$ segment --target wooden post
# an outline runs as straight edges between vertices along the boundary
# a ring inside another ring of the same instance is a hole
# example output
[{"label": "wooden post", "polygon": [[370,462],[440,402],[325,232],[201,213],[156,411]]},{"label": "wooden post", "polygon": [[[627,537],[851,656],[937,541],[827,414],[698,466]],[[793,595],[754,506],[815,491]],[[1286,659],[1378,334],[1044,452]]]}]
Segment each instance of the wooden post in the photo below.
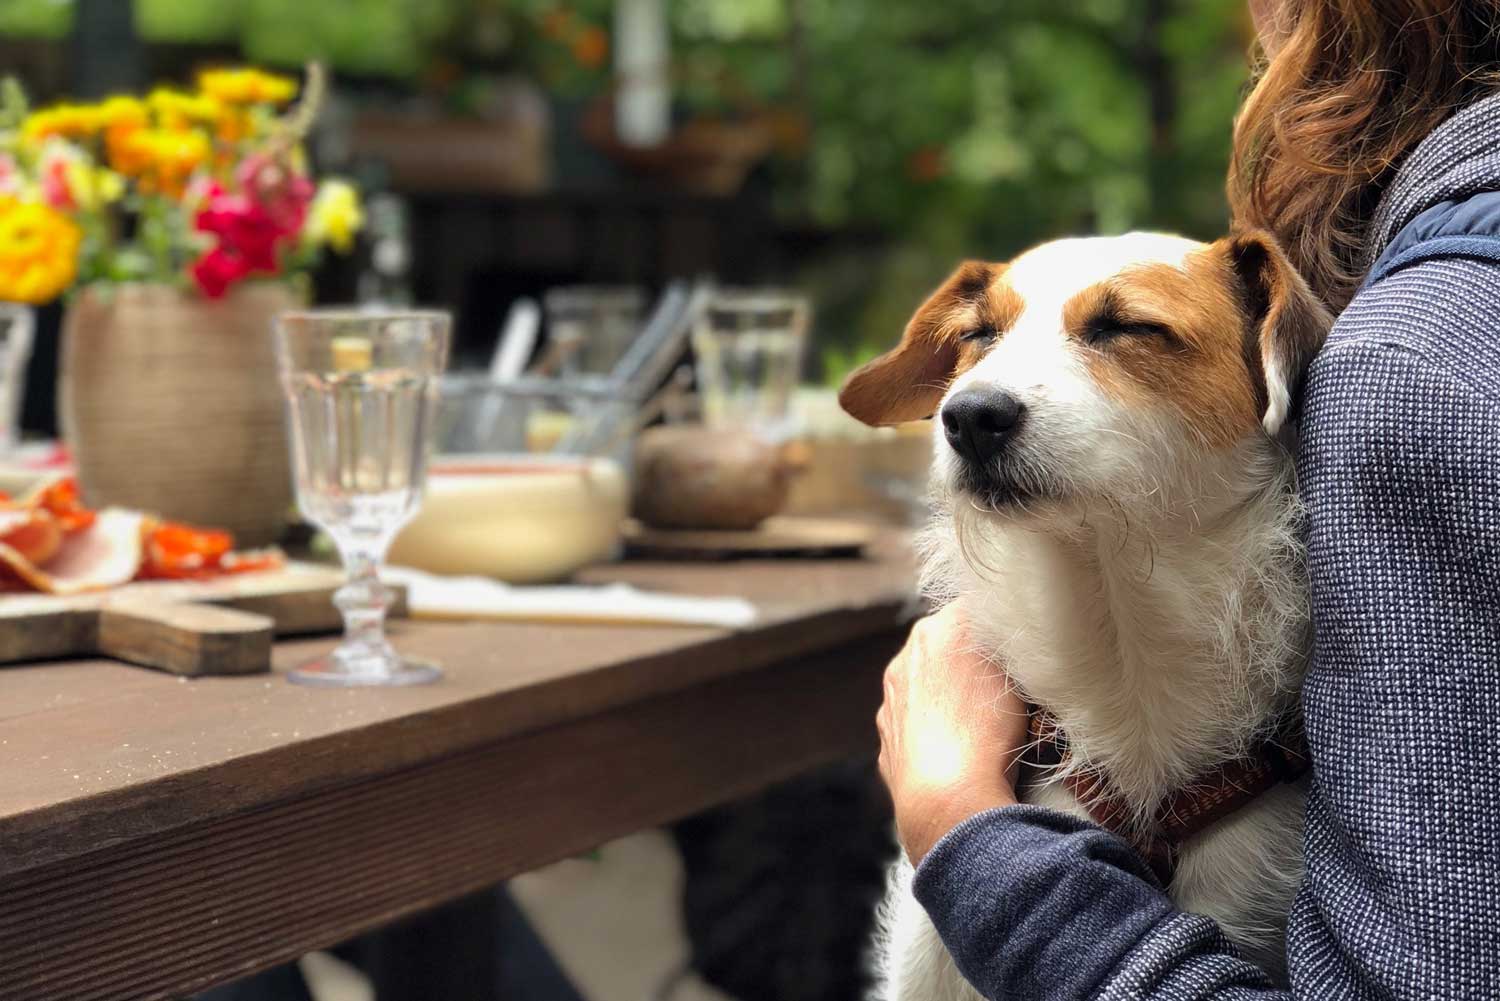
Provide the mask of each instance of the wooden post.
[{"label": "wooden post", "polygon": [[113,92],[140,89],[145,79],[144,51],[135,29],[134,4],[128,0],[76,0],[70,51],[70,79],[76,97],[98,98]]}]

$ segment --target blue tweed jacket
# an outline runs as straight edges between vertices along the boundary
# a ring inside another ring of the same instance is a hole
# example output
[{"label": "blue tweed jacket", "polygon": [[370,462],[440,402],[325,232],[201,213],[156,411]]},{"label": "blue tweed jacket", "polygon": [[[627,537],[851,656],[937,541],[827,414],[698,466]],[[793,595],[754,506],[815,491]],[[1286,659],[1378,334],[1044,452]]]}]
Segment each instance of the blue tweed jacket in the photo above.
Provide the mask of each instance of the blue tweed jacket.
[{"label": "blue tweed jacket", "polygon": [[1307,874],[1289,921],[1290,992],[1274,989],[1259,970],[1239,959],[1211,920],[1175,910],[1144,864],[1118,839],[1081,821],[1036,807],[1012,807],[979,815],[952,832],[921,863],[914,887],[965,975],[988,997],[1013,1001],[1249,999],[1500,999],[1500,142],[1500,95],[1461,111],[1436,131],[1405,162],[1376,213],[1366,264],[1370,275],[1311,369],[1302,400],[1299,470],[1307,502],[1315,648],[1303,698],[1314,771],[1306,823]]}]

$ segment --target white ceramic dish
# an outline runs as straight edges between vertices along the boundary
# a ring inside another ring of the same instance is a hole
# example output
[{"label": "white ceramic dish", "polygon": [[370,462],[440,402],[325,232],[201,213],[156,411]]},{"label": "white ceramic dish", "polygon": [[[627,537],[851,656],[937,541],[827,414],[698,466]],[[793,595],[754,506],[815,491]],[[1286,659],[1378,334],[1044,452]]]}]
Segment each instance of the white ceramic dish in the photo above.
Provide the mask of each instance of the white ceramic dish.
[{"label": "white ceramic dish", "polygon": [[628,510],[628,485],[622,467],[612,460],[530,455],[436,457],[431,465],[423,508],[393,544],[388,562],[442,575],[480,575],[520,584],[561,580],[584,566],[616,557],[621,545],[621,527]]}]

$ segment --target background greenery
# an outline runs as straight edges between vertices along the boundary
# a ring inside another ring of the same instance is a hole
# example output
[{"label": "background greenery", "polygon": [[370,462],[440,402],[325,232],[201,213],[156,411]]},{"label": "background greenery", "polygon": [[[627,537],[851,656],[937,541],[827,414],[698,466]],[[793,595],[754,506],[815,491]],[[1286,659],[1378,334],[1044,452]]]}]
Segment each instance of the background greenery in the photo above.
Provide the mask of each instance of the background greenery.
[{"label": "background greenery", "polygon": [[[1152,227],[1209,237],[1224,228],[1223,184],[1231,118],[1245,79],[1249,35],[1244,0],[670,0],[677,92],[683,114],[728,116],[773,112],[781,142],[769,174],[777,219],[793,240],[808,237],[794,276],[819,296],[822,366],[830,378],[891,341],[914,304],[962,256],[1004,257],[1049,235]],[[135,0],[137,28],[149,42],[233,47],[249,60],[287,68],[318,55],[344,75],[422,88],[436,77],[475,70],[521,72],[561,99],[578,102],[609,87],[609,58],[584,42],[609,28],[611,0]],[[0,0],[0,37],[62,37],[73,15],[70,0]]]}]

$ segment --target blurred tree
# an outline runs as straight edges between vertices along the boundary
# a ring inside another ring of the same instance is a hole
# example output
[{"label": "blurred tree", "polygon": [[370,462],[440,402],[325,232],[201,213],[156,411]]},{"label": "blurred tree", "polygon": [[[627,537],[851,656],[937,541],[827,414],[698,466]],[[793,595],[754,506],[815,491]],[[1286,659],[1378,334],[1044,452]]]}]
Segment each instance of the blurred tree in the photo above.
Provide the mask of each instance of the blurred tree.
[{"label": "blurred tree", "polygon": [[893,340],[912,307],[961,255],[1003,257],[1049,236],[1151,227],[1212,236],[1225,226],[1223,190],[1232,115],[1245,79],[1249,37],[1242,0],[1014,0],[999,5],[991,0],[680,0],[674,7],[685,102],[704,111],[729,111],[748,96],[798,108],[807,116],[804,154],[778,165],[778,198],[784,216],[825,229],[858,231],[859,246],[819,259],[803,277],[819,289],[824,368],[831,378]]},{"label": "blurred tree", "polygon": [[220,0],[210,3],[192,3],[181,0],[133,0],[137,27],[143,36],[158,42],[201,44],[223,42],[236,38],[242,24],[245,4],[236,0]]},{"label": "blurred tree", "polygon": [[28,38],[63,38],[71,28],[73,10],[71,0],[0,0],[0,37],[9,36]]}]

